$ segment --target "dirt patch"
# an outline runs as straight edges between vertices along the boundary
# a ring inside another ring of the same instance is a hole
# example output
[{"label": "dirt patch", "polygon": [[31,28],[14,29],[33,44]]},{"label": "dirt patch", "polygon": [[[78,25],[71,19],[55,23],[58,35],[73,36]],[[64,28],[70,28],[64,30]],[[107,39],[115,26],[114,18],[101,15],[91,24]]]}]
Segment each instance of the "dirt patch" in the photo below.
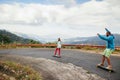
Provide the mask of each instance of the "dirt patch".
[{"label": "dirt patch", "polygon": [[43,79],[46,80],[106,80],[102,78],[95,74],[92,74],[85,70],[81,67],[78,67],[70,63],[66,64],[51,60],[50,59],[40,58],[26,57],[14,55],[15,56],[11,55],[0,55],[0,59],[3,60],[7,60],[16,62],[21,63],[21,64],[30,66],[41,74],[42,74]]}]

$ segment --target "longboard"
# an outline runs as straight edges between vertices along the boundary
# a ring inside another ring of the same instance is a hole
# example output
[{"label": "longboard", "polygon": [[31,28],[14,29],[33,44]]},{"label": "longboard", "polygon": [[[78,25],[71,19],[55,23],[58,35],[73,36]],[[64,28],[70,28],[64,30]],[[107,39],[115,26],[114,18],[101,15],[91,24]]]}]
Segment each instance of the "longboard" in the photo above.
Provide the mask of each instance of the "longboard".
[{"label": "longboard", "polygon": [[98,68],[111,72],[116,72],[112,69],[107,69],[106,67],[100,66],[97,65]]},{"label": "longboard", "polygon": [[61,58],[61,56],[57,56],[53,55],[54,56],[52,57]]}]

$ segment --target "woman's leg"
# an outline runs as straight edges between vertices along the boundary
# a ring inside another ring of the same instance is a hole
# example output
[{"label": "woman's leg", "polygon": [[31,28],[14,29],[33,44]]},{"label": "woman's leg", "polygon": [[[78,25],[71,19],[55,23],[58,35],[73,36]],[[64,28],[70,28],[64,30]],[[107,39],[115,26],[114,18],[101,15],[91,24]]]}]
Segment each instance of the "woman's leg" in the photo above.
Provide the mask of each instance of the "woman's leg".
[{"label": "woman's leg", "polygon": [[55,51],[54,55],[56,55],[58,48],[56,48]]},{"label": "woman's leg", "polygon": [[61,51],[60,50],[62,49],[58,48],[58,52],[59,50],[58,55],[61,56]]}]

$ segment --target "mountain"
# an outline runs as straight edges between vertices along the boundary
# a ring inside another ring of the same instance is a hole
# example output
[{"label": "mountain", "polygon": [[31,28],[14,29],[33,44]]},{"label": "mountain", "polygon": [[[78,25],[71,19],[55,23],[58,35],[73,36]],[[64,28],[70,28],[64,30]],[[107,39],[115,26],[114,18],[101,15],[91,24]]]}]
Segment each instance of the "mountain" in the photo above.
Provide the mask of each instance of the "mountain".
[{"label": "mountain", "polygon": [[[94,37],[81,37],[73,38],[65,39],[64,42],[66,44],[84,44],[97,45],[105,45],[106,43],[106,42],[102,40],[97,36],[92,36]],[[115,38],[115,44],[116,46],[120,46],[120,34],[114,34]]]},{"label": "mountain", "polygon": [[[49,40],[48,39],[48,36],[47,39],[45,38],[46,37],[42,38],[39,36],[33,34],[33,35],[30,34],[16,33],[15,32],[13,33],[10,32],[5,30],[0,30],[0,44],[4,42],[5,43],[21,43],[25,44],[30,43],[42,43],[40,42],[44,43],[48,42],[44,40]],[[66,39],[62,40],[63,44],[83,44],[98,45],[105,45],[106,43],[106,42],[102,40],[97,36],[94,36],[90,37],[79,37]],[[120,34],[114,34],[115,38],[115,44],[116,46],[120,46]],[[52,43],[52,40],[51,41]]]},{"label": "mountain", "polygon": [[15,34],[5,30],[0,30],[0,43],[21,43],[25,44],[30,43],[41,43],[38,41],[36,41],[32,39],[25,38],[18,36]]},{"label": "mountain", "polygon": [[27,34],[15,32],[12,32],[18,36],[22,37],[26,39],[32,39],[36,41],[41,41],[39,42],[45,43],[44,39],[41,37],[37,35],[31,34]]}]

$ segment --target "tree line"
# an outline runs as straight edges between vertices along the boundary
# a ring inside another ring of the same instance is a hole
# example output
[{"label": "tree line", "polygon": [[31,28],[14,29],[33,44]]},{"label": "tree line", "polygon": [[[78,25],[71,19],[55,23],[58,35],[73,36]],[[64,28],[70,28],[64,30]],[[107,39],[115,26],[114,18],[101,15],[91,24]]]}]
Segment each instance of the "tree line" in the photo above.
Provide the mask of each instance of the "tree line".
[{"label": "tree line", "polygon": [[40,44],[41,42],[33,40],[34,39],[26,39],[18,36],[12,33],[5,30],[0,30],[0,44],[10,44],[14,43],[27,44]]}]

